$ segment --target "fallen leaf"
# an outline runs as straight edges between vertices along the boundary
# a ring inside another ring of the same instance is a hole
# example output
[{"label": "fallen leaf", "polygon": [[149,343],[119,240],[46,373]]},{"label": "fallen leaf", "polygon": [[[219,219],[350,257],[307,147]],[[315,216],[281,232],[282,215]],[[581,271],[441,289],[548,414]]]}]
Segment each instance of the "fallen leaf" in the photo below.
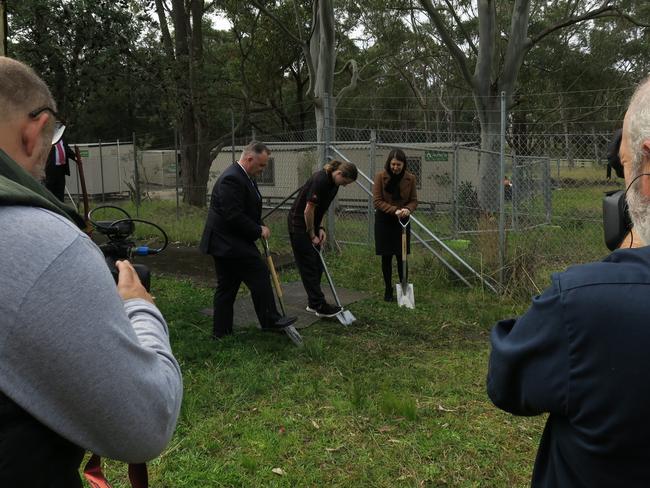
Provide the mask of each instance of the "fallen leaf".
[{"label": "fallen leaf", "polygon": [[284,426],[280,426],[279,430],[278,431],[279,434],[282,435],[286,434],[286,428]]},{"label": "fallen leaf", "polygon": [[335,448],[326,448],[324,449],[328,452],[336,452],[342,449],[343,447],[343,445],[342,445]]},{"label": "fallen leaf", "polygon": [[438,405],[438,410],[448,412],[454,412],[458,410],[456,409],[448,409],[442,406],[443,405]]},{"label": "fallen leaf", "polygon": [[403,442],[397,439],[389,439],[388,442],[395,443],[400,443]]},{"label": "fallen leaf", "polygon": [[394,426],[384,425],[377,430],[382,433],[388,432],[394,430],[395,427]]},{"label": "fallen leaf", "polygon": [[283,469],[279,468],[273,468],[272,471],[275,474],[282,476],[286,475],[286,473]]},{"label": "fallen leaf", "polygon": [[313,420],[311,422],[314,428],[318,429],[320,428],[318,424]]}]

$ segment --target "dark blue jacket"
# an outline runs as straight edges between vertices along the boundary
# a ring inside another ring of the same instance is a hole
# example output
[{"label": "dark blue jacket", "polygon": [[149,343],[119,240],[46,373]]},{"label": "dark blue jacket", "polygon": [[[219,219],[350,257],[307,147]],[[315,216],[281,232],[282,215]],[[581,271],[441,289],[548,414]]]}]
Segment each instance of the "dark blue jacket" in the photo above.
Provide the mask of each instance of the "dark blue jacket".
[{"label": "dark blue jacket", "polygon": [[260,252],[255,243],[261,236],[261,219],[262,203],[261,196],[257,187],[238,163],[234,163],[223,172],[213,187],[207,220],[199,247],[203,253],[219,257],[249,257],[260,256]]},{"label": "dark blue jacket", "polygon": [[552,277],[552,284],[542,295],[535,297],[529,310],[520,318],[500,321],[493,329],[491,335],[492,348],[487,381],[488,394],[497,407],[517,415],[536,415],[546,412],[550,413],[540,444],[532,479],[533,487],[650,487],[650,246],[639,249],[617,250],[603,261],[573,267]]}]

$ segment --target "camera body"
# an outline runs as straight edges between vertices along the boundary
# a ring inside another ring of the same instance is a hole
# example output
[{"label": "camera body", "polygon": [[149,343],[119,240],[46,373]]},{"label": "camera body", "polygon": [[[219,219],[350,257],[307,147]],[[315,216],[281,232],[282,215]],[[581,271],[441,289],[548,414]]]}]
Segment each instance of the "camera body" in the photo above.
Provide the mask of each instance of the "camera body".
[{"label": "camera body", "polygon": [[[95,230],[104,235],[108,238],[108,242],[100,244],[99,247],[104,255],[107,265],[116,282],[118,281],[118,270],[115,264],[117,260],[131,260],[135,250],[135,254],[144,254],[136,251],[143,248],[137,248],[135,242],[130,238],[135,229],[134,222],[130,218],[117,221],[102,221],[94,222]],[[146,290],[150,292],[151,276],[149,268],[141,264],[133,264],[139,278]]]}]

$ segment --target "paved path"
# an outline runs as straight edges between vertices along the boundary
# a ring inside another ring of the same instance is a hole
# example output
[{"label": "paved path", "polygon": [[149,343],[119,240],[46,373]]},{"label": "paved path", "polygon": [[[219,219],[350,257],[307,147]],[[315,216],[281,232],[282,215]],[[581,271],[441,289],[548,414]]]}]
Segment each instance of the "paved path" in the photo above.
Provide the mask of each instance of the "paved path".
[{"label": "paved path", "polygon": [[[159,255],[142,258],[136,258],[136,262],[147,265],[153,274],[165,274],[189,279],[200,285],[214,287],[216,283],[213,261],[211,257],[201,254],[196,247],[170,247]],[[301,282],[282,283],[287,316],[298,316],[297,328],[305,328],[321,319],[306,311],[307,297]],[[246,295],[237,299],[234,312],[234,328],[259,327],[250,296]],[[338,287],[337,292],[344,306],[368,297],[369,293]],[[274,255],[274,263],[278,269],[294,265],[293,256],[289,255]],[[334,299],[324,277],[322,287],[328,301],[334,304]],[[207,315],[212,315],[212,308],[207,308],[201,311]],[[338,325],[338,319],[322,319],[330,321]]]}]

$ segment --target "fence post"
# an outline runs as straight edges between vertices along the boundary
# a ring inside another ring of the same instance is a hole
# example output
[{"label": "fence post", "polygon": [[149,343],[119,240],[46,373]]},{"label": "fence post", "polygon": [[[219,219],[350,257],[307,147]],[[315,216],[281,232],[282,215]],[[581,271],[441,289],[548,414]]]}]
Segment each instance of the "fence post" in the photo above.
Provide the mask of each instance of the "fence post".
[{"label": "fence post", "polygon": [[121,173],[121,167],[120,146],[120,142],[118,138],[116,143],[117,147],[117,169],[118,189],[119,193],[122,193],[122,187],[121,182],[122,184]]},{"label": "fence post", "polygon": [[506,106],[505,91],[501,91],[501,132],[500,155],[499,194],[499,218],[498,222],[499,228],[499,246],[498,250],[499,264],[499,280],[502,285],[504,281],[505,247],[505,196],[504,191],[505,163],[505,145],[506,141],[505,137],[506,111]]},{"label": "fence post", "polygon": [[459,225],[459,204],[458,193],[459,181],[458,183],[459,175],[458,167],[459,165],[459,146],[454,139],[453,148],[454,146],[452,173],[452,194],[453,216],[453,233],[454,239],[458,239]]},{"label": "fence post", "polygon": [[[370,136],[369,167],[369,176],[373,178],[375,174],[376,144],[376,131],[372,128]],[[372,245],[374,241],[374,216],[375,216],[373,200],[370,195],[368,198],[368,246]]]},{"label": "fence post", "polygon": [[139,216],[140,198],[140,193],[139,174],[137,157],[136,136],[135,132],[133,132],[133,143],[134,165],[134,186],[136,195],[135,196],[136,216],[140,217]]},{"label": "fence post", "polygon": [[511,202],[512,213],[511,220],[511,225],[514,231],[518,229],[518,222],[519,194],[524,192],[518,190],[522,190],[522,186],[524,179],[522,176],[523,172],[523,168],[518,162],[516,153],[512,155],[512,179]]},{"label": "fence post", "polygon": [[550,158],[548,157],[543,159],[544,169],[544,177],[545,185],[544,189],[546,218],[546,223],[549,224],[551,223],[552,208],[552,188],[551,179]]},{"label": "fence post", "polygon": [[178,131],[175,125],[174,130],[174,144],[175,150],[174,154],[175,162],[175,184],[176,206],[176,219],[179,220],[179,161],[178,138]]},{"label": "fence post", "polygon": [[102,142],[100,138],[99,142],[99,146],[100,166],[100,174],[101,184],[102,198],[102,202],[105,202],[105,191],[104,174],[103,159]]}]

